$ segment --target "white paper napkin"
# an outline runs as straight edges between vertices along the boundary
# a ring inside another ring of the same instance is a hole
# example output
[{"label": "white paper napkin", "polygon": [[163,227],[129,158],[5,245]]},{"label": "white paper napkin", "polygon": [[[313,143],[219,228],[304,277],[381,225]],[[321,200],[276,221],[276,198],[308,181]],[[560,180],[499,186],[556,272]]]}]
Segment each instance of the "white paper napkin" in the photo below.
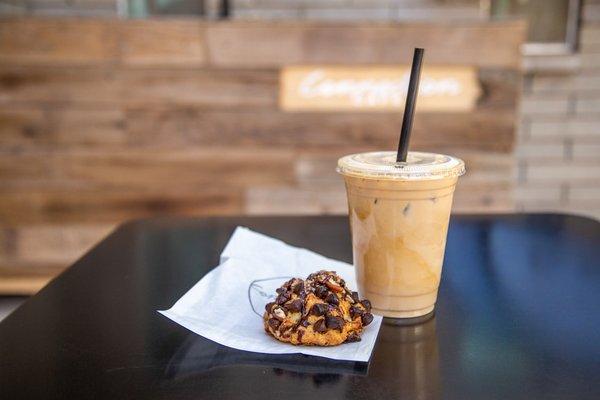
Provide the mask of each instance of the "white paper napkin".
[{"label": "white paper napkin", "polygon": [[333,347],[318,347],[296,346],[280,342],[266,334],[263,327],[262,314],[266,303],[275,299],[275,289],[291,277],[304,277],[320,269],[335,270],[345,280],[351,289],[357,289],[353,265],[330,259],[310,251],[288,245],[281,241],[239,226],[233,234],[221,255],[221,264],[206,275],[168,310],[158,311],[175,322],[200,335],[223,345],[241,350],[273,354],[284,354],[299,353],[341,360],[367,362],[371,355],[382,320],[382,316],[375,316],[371,324],[364,329],[361,342],[347,343]]}]

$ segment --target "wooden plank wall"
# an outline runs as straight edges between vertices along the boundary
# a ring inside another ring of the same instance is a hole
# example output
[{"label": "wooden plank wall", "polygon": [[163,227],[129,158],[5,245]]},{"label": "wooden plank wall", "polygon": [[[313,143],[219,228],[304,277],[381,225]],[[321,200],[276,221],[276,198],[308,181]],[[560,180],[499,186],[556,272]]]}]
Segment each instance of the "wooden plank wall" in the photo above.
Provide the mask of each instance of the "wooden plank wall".
[{"label": "wooden plank wall", "polygon": [[209,215],[252,213],[344,213],[346,206],[342,182],[333,170],[338,157],[349,152],[394,148],[402,116],[390,113],[282,113],[277,106],[279,68],[292,64],[407,64],[414,46],[426,47],[429,65],[475,65],[479,68],[483,94],[474,113],[421,113],[414,123],[413,148],[453,153],[465,158],[470,172],[462,181],[456,196],[456,211],[500,211],[512,209],[513,148],[519,81],[519,46],[524,38],[524,25],[518,22],[430,24],[399,24],[292,22],[202,22],[194,20],[126,21],[83,19],[0,19],[0,292],[33,292],[119,224],[127,219],[166,214]]}]

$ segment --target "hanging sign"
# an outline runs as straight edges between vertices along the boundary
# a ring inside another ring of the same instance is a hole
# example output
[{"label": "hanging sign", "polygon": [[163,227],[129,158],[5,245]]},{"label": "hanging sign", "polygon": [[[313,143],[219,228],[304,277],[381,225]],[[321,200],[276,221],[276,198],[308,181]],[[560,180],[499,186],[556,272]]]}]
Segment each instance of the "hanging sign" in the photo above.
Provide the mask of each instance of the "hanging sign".
[{"label": "hanging sign", "polygon": [[[280,75],[280,93],[279,102],[281,110],[292,111],[401,111],[404,107],[410,72],[410,66],[289,66],[282,69]],[[417,110],[437,112],[461,112],[473,110],[481,91],[475,67],[466,66],[433,66],[423,68],[420,83]]]}]

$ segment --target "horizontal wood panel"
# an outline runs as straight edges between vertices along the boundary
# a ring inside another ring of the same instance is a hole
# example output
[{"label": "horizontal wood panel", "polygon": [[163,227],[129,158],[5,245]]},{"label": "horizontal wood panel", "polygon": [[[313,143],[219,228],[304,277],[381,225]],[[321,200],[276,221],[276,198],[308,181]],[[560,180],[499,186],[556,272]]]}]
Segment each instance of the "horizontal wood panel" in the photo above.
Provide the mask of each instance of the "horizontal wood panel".
[{"label": "horizontal wood panel", "polygon": [[[492,185],[505,186],[513,181],[514,163],[514,158],[511,154],[495,153],[484,151],[470,151],[463,148],[450,147],[446,148],[428,148],[427,151],[441,152],[451,154],[464,160],[467,170],[466,174],[460,178],[460,186],[479,186],[485,183]],[[337,190],[344,190],[341,178],[335,169],[339,157],[361,151],[361,148],[344,148],[328,151],[300,152],[296,164],[296,176],[299,186],[309,187],[314,184],[337,187]]]},{"label": "horizontal wood panel", "polygon": [[0,156],[0,193],[21,189],[69,190],[129,190],[144,195],[160,193],[164,194],[166,190],[176,191],[180,193],[200,192],[205,188],[237,188],[260,184],[283,183],[294,184],[294,178],[290,152],[277,150],[247,149],[233,149],[223,148],[182,152],[144,152],[127,151],[111,153],[97,152],[65,154],[61,153],[15,154]]},{"label": "horizontal wood panel", "polygon": [[[46,150],[75,151],[82,148],[133,150],[140,149],[169,150],[212,147],[251,146],[289,149],[294,148],[317,149],[321,147],[334,148],[365,146],[364,148],[383,149],[395,147],[402,115],[387,113],[316,113],[278,113],[266,110],[215,111],[181,107],[154,107],[132,108],[122,112],[118,109],[38,108],[23,106],[0,110],[0,145],[0,153]],[[462,147],[472,149],[509,152],[512,148],[514,139],[514,121],[517,115],[512,111],[489,111],[470,113],[421,113],[416,116],[413,128],[412,147],[424,148]]]},{"label": "horizontal wood panel", "polygon": [[[274,110],[278,109],[279,71],[274,69],[247,70],[243,69],[165,69],[84,67],[80,68],[36,67],[0,67],[0,103],[28,103],[59,104],[65,106],[89,107],[142,106],[150,104],[167,104],[212,109],[268,108]],[[483,92],[477,102],[477,109],[514,109],[520,82],[516,71],[497,69],[481,69],[477,75]]]},{"label": "horizontal wood panel", "polygon": [[[307,185],[299,187],[253,188],[249,189],[246,196],[246,213],[260,215],[268,214],[287,215],[302,215],[329,214],[342,215],[347,213],[347,207],[345,190],[337,186],[333,188],[322,183],[315,185]],[[472,184],[460,180],[455,193],[453,207],[453,212],[508,212],[514,210],[513,189],[511,183],[507,182],[501,183],[496,182]]]},{"label": "horizontal wood panel", "polygon": [[112,231],[116,227],[111,224],[93,224],[93,225],[77,223],[77,224],[42,225],[27,225],[19,227],[15,231],[16,236],[15,241],[14,253],[11,258],[18,259],[21,263],[29,265],[39,265],[43,266],[48,264],[61,265],[72,263]]},{"label": "horizontal wood panel", "polygon": [[0,227],[0,237],[11,237],[11,242],[8,251],[0,254],[0,293],[7,294],[26,294],[39,289],[53,277],[62,271],[112,231],[113,226],[104,224],[85,225],[79,224],[67,224],[53,225],[44,224],[40,225],[29,225],[12,228]]},{"label": "horizontal wood panel", "polygon": [[340,215],[347,211],[346,193],[340,176],[338,184],[332,186],[320,183],[315,183],[301,187],[282,186],[280,187],[261,187],[249,188],[246,193],[245,204],[245,213],[253,215],[303,215],[326,214],[336,214]]},{"label": "horizontal wood panel", "polygon": [[133,218],[157,215],[201,215],[253,213],[286,214],[345,213],[345,189],[334,168],[338,157],[348,153],[396,147],[401,113],[284,113],[278,109],[279,69],[288,64],[389,65],[409,64],[414,46],[426,47],[426,65],[476,65],[482,93],[472,113],[416,113],[411,149],[444,152],[464,157],[468,170],[456,190],[455,211],[505,211],[512,209],[513,147],[519,86],[519,47],[526,34],[522,22],[472,23],[370,23],[205,21],[177,19],[135,21],[79,19],[1,19],[0,24],[0,293],[36,290],[104,236],[117,223]]},{"label": "horizontal wood panel", "polygon": [[4,275],[0,274],[0,293],[3,295],[10,296],[33,295],[43,288],[45,286],[57,275],[65,268],[57,269],[42,275],[37,274],[33,275],[20,272],[16,274],[8,274]]},{"label": "horizontal wood panel", "polygon": [[195,65],[200,66],[205,64],[207,56],[204,40],[204,25],[197,21],[181,19],[176,21],[150,20],[128,20],[124,23],[119,24],[119,29],[121,57],[121,62],[125,65],[138,66],[169,65],[173,66],[184,65]]},{"label": "horizontal wood panel", "polygon": [[0,107],[0,152],[15,152],[24,149],[32,149],[49,142],[45,139],[49,136],[47,123],[48,119],[44,110],[39,107],[33,106],[21,106],[19,107]]},{"label": "horizontal wood panel", "polygon": [[[142,190],[136,186],[140,180],[138,175],[131,177],[131,181],[124,182],[122,177],[116,181],[84,181],[87,186],[93,185],[95,190],[79,187],[80,182],[62,178],[55,182],[50,179],[42,181],[21,178],[15,187],[9,187],[0,192],[0,218],[6,226],[37,223],[77,223],[116,222],[155,215],[191,215],[238,214],[244,212],[267,212],[272,208],[274,213],[279,208],[294,212],[294,208],[287,203],[279,205],[274,203],[278,197],[284,198],[290,193],[298,193],[295,202],[307,201],[305,205],[296,205],[303,214],[312,210],[323,212],[342,212],[345,208],[345,190],[340,176],[334,171],[338,157],[362,150],[355,147],[328,152],[299,150],[294,159],[285,160],[289,182],[281,179],[254,179],[250,186],[248,181],[231,181],[202,186],[192,185],[183,186],[187,181],[185,171],[173,171],[172,175],[182,182],[177,184],[165,183],[157,187],[155,182]],[[471,189],[485,185],[488,189],[494,187],[501,188],[511,184],[514,166],[512,156],[503,154],[490,154],[460,150],[448,149],[450,153],[463,158],[468,166],[468,173],[460,180],[460,187],[472,194]],[[481,206],[497,203],[495,190],[481,191],[481,199],[468,197],[458,202]],[[204,173],[201,168],[194,171],[200,176]],[[269,192],[273,194],[272,202],[267,199]],[[70,160],[81,160],[77,157],[69,157]],[[124,170],[117,174],[124,175],[128,173]],[[251,180],[253,175],[243,175]],[[251,168],[244,164],[241,168]],[[210,169],[207,174],[215,174]]]},{"label": "horizontal wood panel", "polygon": [[98,66],[76,67],[72,65],[63,67],[49,66],[12,66],[2,65],[0,69],[0,102],[7,104],[16,103],[36,103],[72,105],[90,104],[97,105],[108,102],[112,107],[115,101],[119,102],[122,97],[123,90],[117,79],[117,70]]},{"label": "horizontal wood panel", "polygon": [[220,190],[205,188],[193,193],[182,193],[170,190],[160,193],[142,195],[136,192],[128,191],[121,192],[113,190],[84,191],[76,190],[13,190],[0,194],[0,218],[5,226],[18,226],[26,224],[56,223],[54,224],[71,223],[121,222],[131,219],[163,215],[191,215],[196,216],[234,214],[241,214],[243,210],[243,196],[242,189],[231,188]]},{"label": "horizontal wood panel", "polygon": [[[0,252],[0,293],[7,295],[33,294],[44,286],[52,279],[113,230],[113,225],[99,224],[87,225],[62,223],[57,225],[42,224],[13,227],[0,227],[0,237],[3,241],[4,252]],[[8,238],[8,242],[4,241]]]},{"label": "horizontal wood panel", "polygon": [[411,59],[413,47],[424,47],[428,51],[427,64],[470,64],[480,66],[518,67],[520,60],[519,46],[525,38],[526,25],[521,21],[430,23],[353,23],[274,21],[245,22],[241,21],[213,22],[175,20],[131,21],[78,19],[30,19],[8,19],[0,21],[0,61],[18,63],[56,64],[75,63],[84,64],[95,62],[153,66],[172,65],[206,65],[229,68],[279,67],[283,65],[305,63],[354,64],[388,64],[405,63]]},{"label": "horizontal wood panel", "polygon": [[[312,148],[350,146],[361,146],[384,149],[395,147],[399,128],[401,124],[401,115],[386,113],[357,114],[343,113],[275,113],[267,111],[213,112],[167,109],[159,110],[140,109],[128,111],[128,136],[134,142],[143,145],[169,146],[218,144],[241,145],[279,146],[302,148]],[[413,127],[412,141],[414,146],[463,146],[467,148],[503,151],[511,151],[513,142],[515,113],[511,111],[484,111],[476,113],[417,114]]]},{"label": "horizontal wood panel", "polygon": [[[330,185],[324,182],[307,184],[300,186],[259,186],[247,188],[243,196],[238,192],[215,194],[162,197],[135,199],[133,195],[121,194],[112,195],[100,192],[94,195],[77,193],[62,195],[40,192],[17,192],[10,196],[0,195],[1,207],[11,207],[11,213],[1,212],[5,227],[20,227],[24,224],[66,223],[96,223],[119,222],[131,219],[162,215],[186,215],[190,216],[256,214],[344,214],[347,208],[345,191],[340,181]],[[455,200],[455,209],[463,212],[486,211],[507,211],[514,209],[513,192],[509,182],[500,182],[496,179],[489,182],[481,182],[471,183],[467,180],[461,180],[457,188]],[[49,257],[46,252],[33,260],[30,256],[15,255],[21,264],[35,266],[43,264]],[[40,236],[35,236],[32,240],[47,240]],[[68,258],[68,264],[75,258]],[[65,259],[61,258],[59,264],[63,263]]]},{"label": "horizontal wood panel", "polygon": [[273,109],[277,107],[278,74],[277,70],[226,70],[204,69],[182,69],[174,71],[169,69],[131,69],[96,67],[66,68],[50,67],[0,67],[0,103],[37,103],[79,107],[134,106],[153,104],[167,104],[193,106],[209,108],[245,107],[249,108],[262,107]]},{"label": "horizontal wood panel", "polygon": [[31,64],[84,64],[113,63],[119,57],[118,29],[119,23],[113,20],[79,19],[67,19],[17,18],[0,20],[0,63]]},{"label": "horizontal wood panel", "polygon": [[277,109],[278,83],[278,70],[226,70],[214,69],[192,70],[186,69],[175,72],[171,70],[130,70],[118,70],[118,82],[121,88],[121,96],[113,101],[129,106],[141,106],[149,104],[164,104],[188,106],[210,109],[268,108],[273,110]]},{"label": "horizontal wood panel", "polygon": [[412,59],[413,47],[427,48],[426,64],[455,64],[483,66],[518,67],[520,60],[519,47],[525,37],[526,25],[519,21],[490,23],[486,22],[444,23],[373,23],[275,22],[266,24],[262,22],[239,22],[211,25],[206,33],[211,65],[226,67],[277,67],[289,64],[403,64]]},{"label": "horizontal wood panel", "polygon": [[0,108],[0,154],[46,151],[51,150],[63,150],[69,148],[121,148],[127,145],[125,113],[117,108],[76,108],[60,106],[45,106],[41,107],[30,104],[11,104]]},{"label": "horizontal wood panel", "polygon": [[[68,267],[64,263],[54,264],[56,263],[35,264],[33,265],[28,262],[23,262],[17,259],[8,260],[5,258],[0,258],[0,283],[11,278],[17,278],[19,281],[22,278],[32,278],[49,279],[49,277],[55,276],[66,269]],[[0,293],[5,293],[1,290],[0,288]]]},{"label": "horizontal wood panel", "polygon": [[0,104],[10,104],[19,103],[93,108],[138,106],[152,104],[167,104],[200,107],[209,109],[218,108],[261,108],[277,109],[278,72],[273,70],[235,70],[183,69],[175,71],[166,69],[126,69],[84,68],[0,67]]}]

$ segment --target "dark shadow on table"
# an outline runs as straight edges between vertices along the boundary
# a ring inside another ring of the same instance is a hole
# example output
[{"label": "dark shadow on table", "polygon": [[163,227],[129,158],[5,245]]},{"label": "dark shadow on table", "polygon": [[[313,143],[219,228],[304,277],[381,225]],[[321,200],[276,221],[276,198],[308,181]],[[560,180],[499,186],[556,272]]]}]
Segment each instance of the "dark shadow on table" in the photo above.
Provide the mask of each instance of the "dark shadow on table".
[{"label": "dark shadow on table", "polygon": [[169,362],[165,371],[165,377],[169,379],[185,379],[197,374],[201,374],[212,369],[235,365],[253,365],[273,368],[279,374],[303,374],[309,376],[350,374],[355,375],[367,375],[368,363],[363,362],[343,361],[300,354],[265,354],[238,350],[221,345],[197,335],[190,335],[177,350]]},{"label": "dark shadow on table", "polygon": [[311,380],[315,386],[338,384],[344,379],[364,379],[372,372],[378,376],[386,376],[398,383],[395,387],[402,392],[397,394],[411,398],[438,398],[440,391],[438,342],[435,326],[435,317],[421,324],[409,326],[397,326],[384,320],[379,335],[374,355],[369,363],[341,361],[299,354],[273,355],[235,350],[221,345],[199,336],[190,334],[171,358],[164,373],[165,378],[172,381],[191,380],[195,377],[216,369],[233,366],[255,366],[269,368],[275,375],[283,376],[293,380]]}]

